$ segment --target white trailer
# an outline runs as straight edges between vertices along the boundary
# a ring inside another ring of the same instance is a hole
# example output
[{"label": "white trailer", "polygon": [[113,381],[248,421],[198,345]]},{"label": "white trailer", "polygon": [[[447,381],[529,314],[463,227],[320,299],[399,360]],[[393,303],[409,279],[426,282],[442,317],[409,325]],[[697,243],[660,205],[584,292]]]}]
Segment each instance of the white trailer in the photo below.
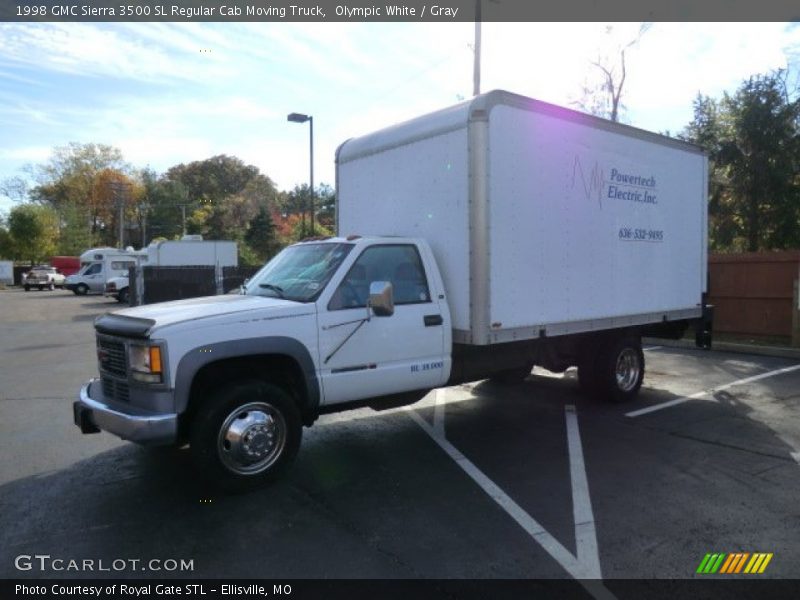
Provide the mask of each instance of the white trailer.
[{"label": "white trailer", "polygon": [[482,345],[694,318],[702,315],[702,296],[706,289],[707,239],[707,159],[698,146],[502,91],[495,91],[461,104],[342,144],[337,153],[337,221],[339,234],[423,237],[430,243],[448,289],[455,343]]},{"label": "white trailer", "polygon": [[[172,240],[154,241],[147,247],[138,252],[137,267],[165,267],[198,266],[233,267],[238,266],[238,250],[237,243],[233,241],[204,240],[199,236],[185,236],[180,240]],[[105,285],[104,296],[113,298],[126,305],[130,299],[130,280],[127,270],[125,274],[109,279]]]},{"label": "white trailer", "polygon": [[238,258],[237,243],[233,241],[217,241],[197,239],[183,239],[178,241],[163,241],[153,242],[144,250],[141,262],[141,266],[195,266],[208,265],[225,267],[238,265]]}]

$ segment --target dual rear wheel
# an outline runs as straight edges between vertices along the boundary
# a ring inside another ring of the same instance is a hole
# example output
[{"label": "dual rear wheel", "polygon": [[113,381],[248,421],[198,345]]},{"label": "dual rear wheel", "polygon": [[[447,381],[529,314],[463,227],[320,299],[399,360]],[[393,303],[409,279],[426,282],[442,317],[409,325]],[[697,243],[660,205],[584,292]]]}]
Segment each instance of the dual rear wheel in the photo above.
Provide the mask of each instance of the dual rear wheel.
[{"label": "dual rear wheel", "polygon": [[631,336],[610,340],[586,351],[578,366],[578,378],[581,389],[586,393],[607,401],[618,403],[630,401],[636,397],[642,384],[645,368],[645,361],[639,336]]}]

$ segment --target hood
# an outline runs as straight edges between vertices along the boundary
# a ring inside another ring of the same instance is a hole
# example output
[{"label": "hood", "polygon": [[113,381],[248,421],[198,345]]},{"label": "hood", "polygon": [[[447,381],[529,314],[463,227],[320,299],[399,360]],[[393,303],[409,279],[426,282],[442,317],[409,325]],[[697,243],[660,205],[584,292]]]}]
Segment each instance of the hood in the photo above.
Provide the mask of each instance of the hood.
[{"label": "hood", "polygon": [[111,315],[148,321],[152,323],[149,331],[178,323],[255,311],[273,313],[290,316],[313,313],[314,306],[292,301],[260,296],[236,295],[225,295],[204,297],[159,303],[114,311]]}]

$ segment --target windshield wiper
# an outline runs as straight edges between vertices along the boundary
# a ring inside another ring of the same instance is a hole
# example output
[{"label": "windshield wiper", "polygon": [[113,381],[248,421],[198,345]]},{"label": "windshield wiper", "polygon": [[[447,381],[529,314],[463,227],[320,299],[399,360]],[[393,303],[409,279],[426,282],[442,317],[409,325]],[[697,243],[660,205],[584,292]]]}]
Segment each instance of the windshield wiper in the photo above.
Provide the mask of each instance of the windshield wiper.
[{"label": "windshield wiper", "polygon": [[279,298],[283,299],[285,298],[284,294],[284,290],[279,286],[267,283],[260,283],[259,286],[261,288],[268,289],[277,293]]}]

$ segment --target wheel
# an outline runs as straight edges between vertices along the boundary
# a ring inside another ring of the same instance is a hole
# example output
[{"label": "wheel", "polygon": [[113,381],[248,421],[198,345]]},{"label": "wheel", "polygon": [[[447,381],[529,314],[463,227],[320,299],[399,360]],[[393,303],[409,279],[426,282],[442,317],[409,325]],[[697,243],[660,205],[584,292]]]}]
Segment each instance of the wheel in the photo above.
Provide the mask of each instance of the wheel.
[{"label": "wheel", "polygon": [[261,380],[250,380],[220,388],[206,398],[195,417],[190,430],[190,450],[198,471],[225,490],[236,492],[245,491],[259,487],[273,480],[286,470],[297,454],[302,436],[302,425],[299,410],[292,397],[279,386]]},{"label": "wheel", "polygon": [[489,377],[492,382],[505,385],[513,385],[522,383],[531,373],[534,365],[532,363],[524,366],[506,370],[495,373]]},{"label": "wheel", "polygon": [[25,284],[24,287],[24,291],[28,292],[29,291],[31,286],[27,284]]},{"label": "wheel", "polygon": [[55,289],[55,285],[52,281],[47,288],[51,291],[54,291]]},{"label": "wheel", "polygon": [[612,402],[626,402],[635,398],[642,384],[645,370],[645,362],[640,339],[636,337],[626,337],[613,340],[601,350],[596,359],[595,388],[597,395],[603,399]]},{"label": "wheel", "polygon": [[43,285],[38,285],[40,286],[37,286],[39,291],[41,291],[45,288],[44,287]]},{"label": "wheel", "polygon": [[117,298],[118,302],[122,303],[123,304],[128,304],[129,302],[129,292],[128,288],[123,288],[118,294]]},{"label": "wheel", "polygon": [[76,286],[75,291],[76,295],[86,295],[88,292],[88,288],[89,287],[82,283]]}]

